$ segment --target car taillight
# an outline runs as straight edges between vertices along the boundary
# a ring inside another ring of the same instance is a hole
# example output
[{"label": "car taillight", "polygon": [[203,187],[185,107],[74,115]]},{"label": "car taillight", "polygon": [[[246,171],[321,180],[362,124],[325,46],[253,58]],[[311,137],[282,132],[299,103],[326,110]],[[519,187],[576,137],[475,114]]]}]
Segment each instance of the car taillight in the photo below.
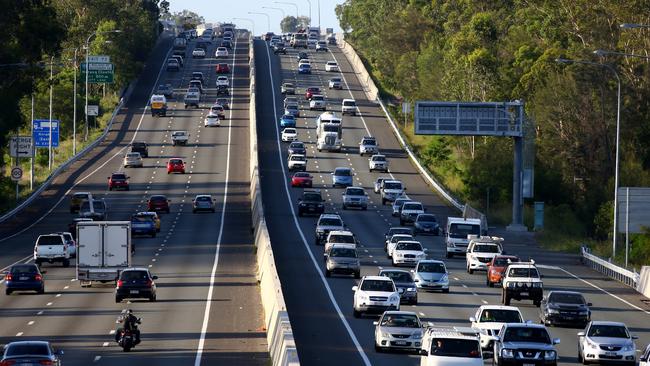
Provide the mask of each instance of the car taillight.
[{"label": "car taillight", "polygon": [[34,278],[36,281],[40,281],[42,280],[42,276],[38,274],[37,275],[36,274]]},{"label": "car taillight", "polygon": [[123,282],[122,280],[118,280],[117,283],[117,287],[119,288],[123,286]]},{"label": "car taillight", "polygon": [[38,362],[40,363],[38,364],[43,365],[54,365],[54,362],[50,360],[42,360]]},{"label": "car taillight", "polygon": [[7,281],[11,281],[13,277],[12,276],[11,274],[7,274],[5,277],[6,282]]},{"label": "car taillight", "polygon": [[10,360],[6,360],[4,361],[0,361],[0,366],[6,366],[15,365],[16,363],[16,361]]},{"label": "car taillight", "polygon": [[147,280],[146,285],[148,287],[152,287],[153,281],[151,280]]}]

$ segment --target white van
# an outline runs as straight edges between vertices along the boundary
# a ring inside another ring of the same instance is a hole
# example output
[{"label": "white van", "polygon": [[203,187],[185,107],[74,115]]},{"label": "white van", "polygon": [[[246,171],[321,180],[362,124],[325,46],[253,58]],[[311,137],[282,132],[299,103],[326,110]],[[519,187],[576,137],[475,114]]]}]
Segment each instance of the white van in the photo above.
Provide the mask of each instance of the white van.
[{"label": "white van", "polygon": [[446,252],[446,257],[451,258],[456,254],[465,255],[469,242],[468,235],[474,235],[481,236],[481,219],[468,219],[456,217],[448,217],[445,234]]},{"label": "white van", "polygon": [[341,111],[342,115],[349,114],[355,116],[357,111],[357,107],[356,103],[354,99],[343,99],[342,104]]}]

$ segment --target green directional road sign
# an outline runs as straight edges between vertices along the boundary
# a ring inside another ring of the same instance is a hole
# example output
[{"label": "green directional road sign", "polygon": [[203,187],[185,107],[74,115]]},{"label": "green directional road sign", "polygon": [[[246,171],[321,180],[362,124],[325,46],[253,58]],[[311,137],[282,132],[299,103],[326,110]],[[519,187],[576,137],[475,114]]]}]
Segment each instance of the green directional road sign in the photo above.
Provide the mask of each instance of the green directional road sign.
[{"label": "green directional road sign", "polygon": [[[88,78],[88,83],[114,83],[114,68],[112,63],[90,63]],[[85,81],[86,64],[82,63],[80,68],[81,70],[81,79]]]}]

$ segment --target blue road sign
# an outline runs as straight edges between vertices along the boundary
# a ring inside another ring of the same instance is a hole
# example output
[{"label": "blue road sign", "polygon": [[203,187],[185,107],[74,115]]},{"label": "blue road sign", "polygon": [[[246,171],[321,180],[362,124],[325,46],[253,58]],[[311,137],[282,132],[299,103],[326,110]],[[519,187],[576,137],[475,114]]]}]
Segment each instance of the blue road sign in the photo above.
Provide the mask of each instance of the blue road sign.
[{"label": "blue road sign", "polygon": [[[38,120],[33,120],[33,134],[34,146],[37,148],[49,148],[50,121],[47,119],[40,119]],[[52,147],[59,147],[59,120],[52,120]]]}]

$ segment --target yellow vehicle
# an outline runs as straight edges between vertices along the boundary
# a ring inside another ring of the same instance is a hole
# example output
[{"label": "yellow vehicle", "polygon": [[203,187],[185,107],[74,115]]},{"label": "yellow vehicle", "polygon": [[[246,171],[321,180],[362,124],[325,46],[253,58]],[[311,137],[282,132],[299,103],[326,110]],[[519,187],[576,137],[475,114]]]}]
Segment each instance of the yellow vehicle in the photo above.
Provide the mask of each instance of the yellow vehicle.
[{"label": "yellow vehicle", "polygon": [[152,217],[155,225],[156,231],[156,232],[160,232],[161,228],[161,222],[160,218],[156,212],[153,212],[149,211],[147,212],[140,212],[135,215],[136,216],[145,216]]},{"label": "yellow vehicle", "polygon": [[167,101],[165,95],[155,94],[151,98],[150,103],[150,107],[152,116],[166,116],[167,106]]}]

